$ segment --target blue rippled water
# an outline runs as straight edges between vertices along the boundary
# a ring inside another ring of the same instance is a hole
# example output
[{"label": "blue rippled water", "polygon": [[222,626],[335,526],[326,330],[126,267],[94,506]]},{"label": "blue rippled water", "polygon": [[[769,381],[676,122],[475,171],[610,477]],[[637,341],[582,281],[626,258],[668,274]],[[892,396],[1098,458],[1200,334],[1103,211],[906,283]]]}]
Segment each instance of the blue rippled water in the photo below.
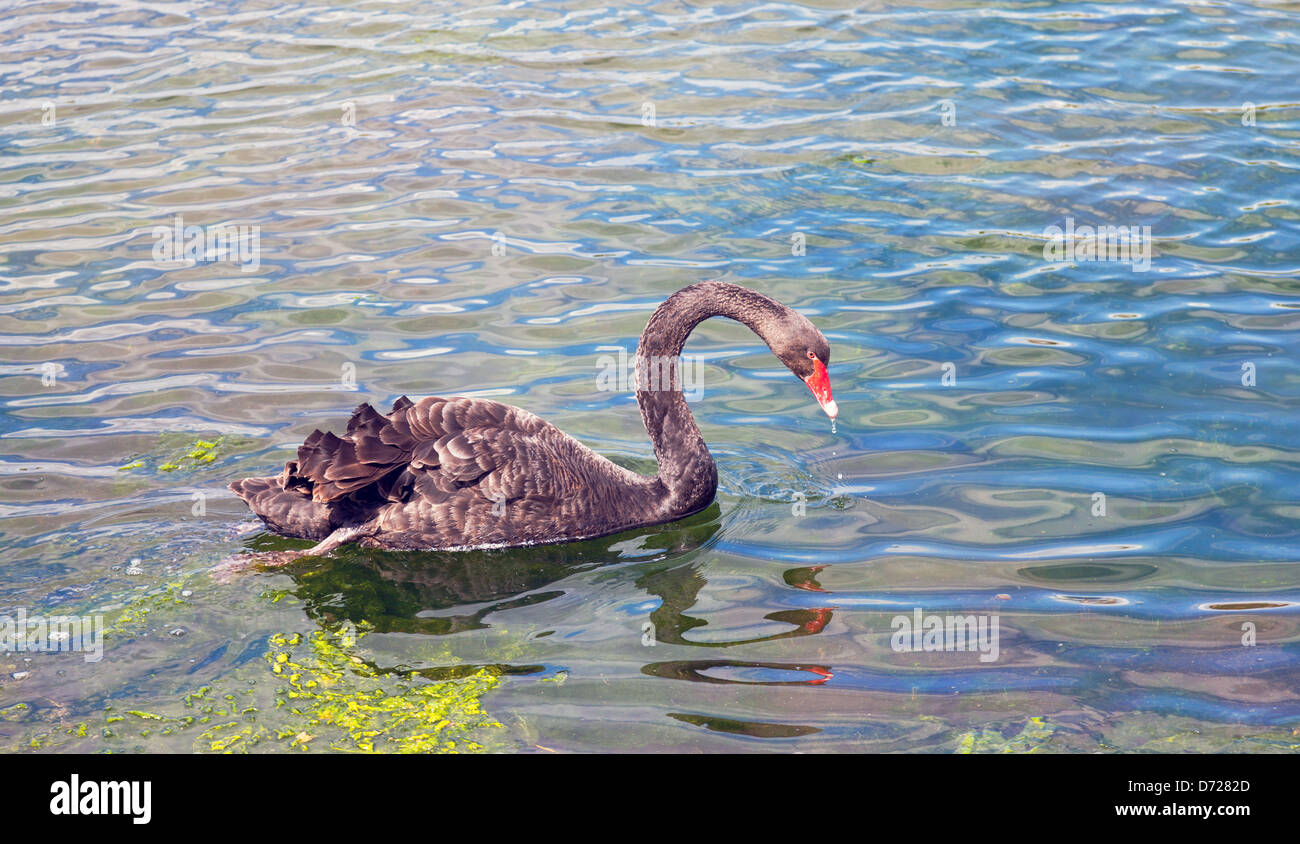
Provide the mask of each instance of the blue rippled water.
[{"label": "blue rippled water", "polygon": [[[733,3],[265,3],[6,3],[0,27],[0,613],[102,615],[107,628],[102,662],[35,650],[0,652],[0,747],[94,750],[356,749],[347,727],[273,706],[285,692],[276,643],[340,642],[349,659],[326,686],[448,693],[473,674],[485,720],[459,715],[460,750],[1294,750],[1300,710],[1300,375],[1300,98],[1300,6],[1265,2]],[[347,553],[224,581],[210,573],[231,552],[274,547],[225,483],[276,470],[314,427],[341,430],[353,405],[428,394],[485,395],[532,410],[620,463],[651,472],[653,458],[632,396],[596,388],[600,356],[632,351],[649,312],[673,290],[702,278],[750,285],[806,313],[831,339],[837,430],[745,328],[712,320],[687,345],[701,363],[703,398],[691,406],[720,465],[719,503],[687,522],[573,546],[462,555]],[[996,662],[969,652],[900,652],[890,645],[894,617],[915,612],[991,616],[1000,638]],[[257,227],[257,259],[157,260],[158,229],[180,225]],[[1149,227],[1149,260],[1047,260],[1053,227]],[[200,689],[219,701],[200,714],[189,696]]]}]

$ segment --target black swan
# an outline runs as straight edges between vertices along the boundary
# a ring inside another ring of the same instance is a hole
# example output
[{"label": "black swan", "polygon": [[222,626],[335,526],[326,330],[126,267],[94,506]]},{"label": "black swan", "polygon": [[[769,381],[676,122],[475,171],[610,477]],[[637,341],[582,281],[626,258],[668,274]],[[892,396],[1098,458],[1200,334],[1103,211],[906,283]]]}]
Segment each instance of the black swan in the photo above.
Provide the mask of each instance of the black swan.
[{"label": "black swan", "polygon": [[323,554],[351,541],[366,547],[397,550],[455,550],[577,541],[683,518],[708,506],[716,495],[716,467],[682,395],[678,360],[689,333],[704,319],[720,315],[742,322],[760,336],[784,365],[805,382],[832,420],[838,413],[828,378],[829,344],[809,320],[784,305],[745,287],[721,282],[703,282],[678,290],[656,309],[638,341],[636,397],[658,461],[658,476],[646,477],[616,465],[530,412],[486,399],[429,397],[414,403],[403,395],[386,416],[364,403],[353,412],[345,437],[314,430],[279,476],[243,479],[229,486],[273,531],[287,536],[320,541],[313,549],[289,555]]}]

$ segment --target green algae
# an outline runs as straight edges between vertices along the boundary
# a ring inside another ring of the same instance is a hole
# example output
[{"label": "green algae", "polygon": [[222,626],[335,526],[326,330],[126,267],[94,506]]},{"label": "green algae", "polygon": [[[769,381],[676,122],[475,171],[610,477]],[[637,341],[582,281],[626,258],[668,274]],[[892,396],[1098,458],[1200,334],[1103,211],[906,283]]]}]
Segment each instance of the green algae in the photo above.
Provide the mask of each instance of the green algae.
[{"label": "green algae", "polygon": [[[218,681],[187,692],[174,705],[122,708],[107,704],[98,717],[72,719],[63,706],[33,708],[22,701],[0,708],[0,721],[28,726],[18,743],[0,742],[2,749],[142,752],[157,746],[161,738],[189,735],[193,752],[301,751],[375,753],[462,753],[484,751],[503,727],[483,709],[482,697],[500,685],[503,672],[495,666],[469,667],[430,679],[428,669],[379,668],[357,654],[357,642],[371,630],[365,622],[303,633],[281,633],[269,636],[263,657]],[[181,583],[168,583],[128,602],[105,627],[106,638],[130,638],[166,624],[167,609],[190,603],[182,597]],[[451,659],[449,653],[431,655],[432,659]]]},{"label": "green algae", "polygon": [[119,467],[118,472],[127,472],[152,466],[158,471],[169,473],[195,471],[235,452],[241,443],[241,439],[219,436],[212,440],[200,439],[190,440],[188,435],[170,432],[160,435],[154,447],[146,454],[134,455],[128,463]]},{"label": "green algae", "polygon": [[144,632],[151,621],[155,620],[162,610],[189,603],[183,593],[182,584],[178,582],[169,582],[160,588],[146,593],[130,601],[110,620],[105,623],[104,634],[105,638],[127,638]]},{"label": "green algae", "polygon": [[[485,667],[462,679],[430,683],[414,673],[376,669],[352,651],[364,633],[346,625],[336,630],[316,630],[305,636],[299,633],[271,635],[265,660],[272,674],[284,681],[275,696],[275,708],[290,713],[290,724],[272,730],[253,721],[254,709],[220,708],[213,710],[224,717],[236,715],[241,717],[206,728],[196,743],[199,751],[232,752],[265,743],[295,750],[328,750],[368,753],[443,753],[483,751],[485,745],[477,739],[483,731],[503,727],[483,710],[480,698],[500,684],[500,673]],[[202,696],[191,699],[190,706],[207,699]]]},{"label": "green algae", "polygon": [[986,728],[968,732],[959,737],[955,753],[960,754],[991,753],[1027,753],[1044,752],[1047,741],[1055,734],[1056,728],[1041,717],[1031,717],[1016,735],[1009,738],[999,731]]},{"label": "green algae", "polygon": [[156,729],[165,736],[198,728],[193,744],[194,751],[225,753],[259,750],[298,750],[370,753],[448,753],[484,751],[486,734],[503,726],[482,709],[481,697],[501,684],[500,673],[484,667],[462,678],[430,683],[417,673],[375,668],[353,652],[359,639],[367,632],[347,625],[338,630],[317,630],[307,634],[283,633],[270,636],[263,663],[278,682],[273,694],[273,707],[284,721],[272,727],[259,722],[258,685],[225,692],[208,684],[184,695],[180,703],[194,714],[176,716],[133,708],[124,715],[106,714],[104,739],[120,737],[107,724],[119,724],[146,740]]}]

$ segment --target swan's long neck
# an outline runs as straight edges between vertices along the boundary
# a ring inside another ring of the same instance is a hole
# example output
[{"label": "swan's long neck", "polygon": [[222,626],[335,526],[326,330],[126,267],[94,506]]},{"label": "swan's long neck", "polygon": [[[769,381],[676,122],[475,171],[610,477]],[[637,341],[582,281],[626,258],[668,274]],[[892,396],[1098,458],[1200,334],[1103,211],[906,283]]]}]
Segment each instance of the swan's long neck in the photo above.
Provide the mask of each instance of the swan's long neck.
[{"label": "swan's long neck", "polygon": [[703,320],[719,315],[742,322],[767,342],[772,328],[789,310],[766,297],[745,288],[721,282],[703,282],[678,291],[657,308],[644,329],[637,347],[637,400],[658,461],[658,478],[668,492],[663,505],[672,515],[684,515],[701,509],[713,500],[717,485],[717,469],[682,393],[682,350],[691,331]]}]

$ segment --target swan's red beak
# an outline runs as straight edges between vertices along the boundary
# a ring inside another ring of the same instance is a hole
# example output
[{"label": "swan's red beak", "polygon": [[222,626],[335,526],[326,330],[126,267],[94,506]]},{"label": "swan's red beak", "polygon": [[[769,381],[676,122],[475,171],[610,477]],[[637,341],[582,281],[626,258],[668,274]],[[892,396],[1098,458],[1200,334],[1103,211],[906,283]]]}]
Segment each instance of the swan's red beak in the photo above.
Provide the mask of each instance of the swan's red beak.
[{"label": "swan's red beak", "polygon": [[814,359],[814,372],[804,380],[823,409],[832,420],[838,415],[838,407],[833,398],[828,373],[824,364],[818,359]]}]

